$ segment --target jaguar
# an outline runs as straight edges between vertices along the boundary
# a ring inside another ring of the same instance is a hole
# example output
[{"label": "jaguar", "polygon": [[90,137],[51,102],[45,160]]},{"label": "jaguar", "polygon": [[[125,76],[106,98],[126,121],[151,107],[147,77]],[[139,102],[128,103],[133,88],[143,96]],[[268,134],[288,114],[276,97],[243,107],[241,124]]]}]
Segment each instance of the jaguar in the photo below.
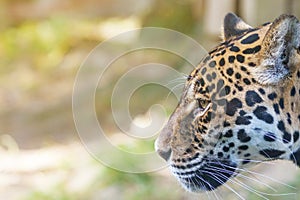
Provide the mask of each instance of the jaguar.
[{"label": "jaguar", "polygon": [[177,106],[162,129],[155,143],[155,148],[160,157],[167,161],[171,172],[186,190],[193,192],[213,191],[220,186],[224,185],[249,167],[260,163],[278,159],[291,161],[300,167],[300,141],[299,137],[300,125],[300,23],[295,16],[285,14],[281,15],[272,22],[254,28],[232,13],[228,13],[224,19],[222,34],[222,42],[205,56],[186,79],[182,95]]}]

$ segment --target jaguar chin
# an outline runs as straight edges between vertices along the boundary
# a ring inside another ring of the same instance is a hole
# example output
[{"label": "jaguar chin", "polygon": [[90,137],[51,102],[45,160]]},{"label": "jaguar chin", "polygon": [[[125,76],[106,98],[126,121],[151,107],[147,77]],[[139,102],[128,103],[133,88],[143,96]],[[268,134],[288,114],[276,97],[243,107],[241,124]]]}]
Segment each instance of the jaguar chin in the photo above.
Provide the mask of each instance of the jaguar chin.
[{"label": "jaguar chin", "polygon": [[175,175],[183,187],[187,190],[193,192],[199,192],[210,191],[215,189],[224,184],[232,177],[236,176],[235,170],[236,172],[236,164],[225,161],[219,160],[217,161],[210,161],[204,164],[203,166],[199,167],[196,165],[190,170],[179,169],[177,166],[171,166],[173,174]]}]

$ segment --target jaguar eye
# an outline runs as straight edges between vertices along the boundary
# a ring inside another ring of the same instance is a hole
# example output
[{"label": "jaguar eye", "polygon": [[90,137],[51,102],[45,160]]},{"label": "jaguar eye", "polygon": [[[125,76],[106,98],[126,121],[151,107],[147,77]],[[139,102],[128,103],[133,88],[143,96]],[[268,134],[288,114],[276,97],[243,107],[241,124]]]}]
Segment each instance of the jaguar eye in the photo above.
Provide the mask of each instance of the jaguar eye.
[{"label": "jaguar eye", "polygon": [[197,99],[199,108],[204,109],[209,105],[210,101],[203,99]]},{"label": "jaguar eye", "polygon": [[209,109],[211,105],[211,102],[209,100],[201,99],[197,99],[198,104],[199,108],[195,109],[193,113],[194,113],[195,119],[199,118],[197,117],[202,117]]}]

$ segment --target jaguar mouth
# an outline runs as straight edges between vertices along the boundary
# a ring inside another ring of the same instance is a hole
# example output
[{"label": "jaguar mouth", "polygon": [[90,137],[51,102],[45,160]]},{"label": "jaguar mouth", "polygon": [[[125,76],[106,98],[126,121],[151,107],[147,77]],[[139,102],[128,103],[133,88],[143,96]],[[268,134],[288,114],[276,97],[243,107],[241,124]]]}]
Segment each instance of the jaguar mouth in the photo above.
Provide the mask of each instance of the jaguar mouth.
[{"label": "jaguar mouth", "polygon": [[236,175],[235,170],[236,172],[237,166],[237,165],[228,161],[214,161],[216,162],[205,163],[207,164],[203,165],[198,169],[191,171],[186,171],[186,172],[174,170],[172,171],[179,180],[183,187],[192,192],[198,192],[211,191],[226,183],[230,178]]}]

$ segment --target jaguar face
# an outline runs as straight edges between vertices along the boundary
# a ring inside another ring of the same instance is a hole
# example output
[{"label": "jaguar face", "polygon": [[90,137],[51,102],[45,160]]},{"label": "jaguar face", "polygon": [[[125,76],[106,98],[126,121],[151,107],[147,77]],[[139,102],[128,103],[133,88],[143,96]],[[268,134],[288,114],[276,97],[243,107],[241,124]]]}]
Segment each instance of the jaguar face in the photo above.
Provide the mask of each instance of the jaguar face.
[{"label": "jaguar face", "polygon": [[155,144],[158,154],[168,162],[172,172],[185,189],[194,192],[211,191],[228,182],[235,176],[251,165],[270,160],[279,159],[291,160],[299,166],[300,157],[299,153],[300,107],[300,68],[300,57],[299,53],[300,41],[300,24],[294,16],[282,15],[273,22],[265,24],[257,28],[253,28],[231,13],[224,18],[224,41],[209,53],[191,73],[188,77],[178,106],[170,117]]}]

